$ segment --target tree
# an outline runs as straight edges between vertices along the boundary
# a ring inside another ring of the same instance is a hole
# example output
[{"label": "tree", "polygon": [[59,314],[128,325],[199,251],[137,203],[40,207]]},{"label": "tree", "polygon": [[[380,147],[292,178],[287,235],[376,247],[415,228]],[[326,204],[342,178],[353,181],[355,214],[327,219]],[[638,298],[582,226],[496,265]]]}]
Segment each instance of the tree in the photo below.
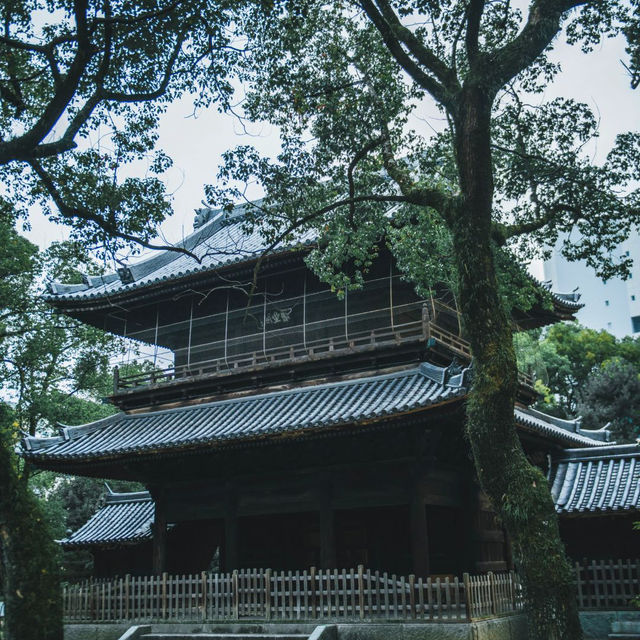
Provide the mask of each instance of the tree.
[{"label": "tree", "polygon": [[[3,183],[2,212],[12,216],[15,209],[24,215],[28,206],[39,203],[53,221],[71,226],[72,236],[90,246],[103,246],[112,252],[133,242],[151,247],[150,237],[171,208],[159,175],[170,165],[170,159],[156,148],[158,119],[168,103],[187,93],[195,96],[195,108],[217,104],[226,109],[231,90],[227,77],[229,64],[238,51],[229,41],[227,0],[142,0],[135,2],[119,0],[7,0],[0,5],[0,179]],[[123,177],[137,165],[139,173],[148,177]],[[183,252],[183,247],[163,247]]]},{"label": "tree", "polygon": [[[633,422],[633,403],[617,405],[620,399],[618,393],[624,386],[630,394],[637,381],[637,376],[640,371],[640,339],[628,336],[619,339],[605,331],[598,331],[581,326],[575,323],[559,323],[542,332],[540,330],[517,334],[514,340],[519,368],[534,376],[544,397],[537,407],[568,419],[587,412],[590,417],[586,422],[593,428],[598,428],[616,416],[621,419],[625,405],[629,412],[626,416]],[[611,388],[612,394],[604,394],[596,392],[615,371],[615,380],[622,386],[617,390]],[[603,421],[598,424],[596,416],[601,416]],[[593,392],[586,393],[593,383]],[[616,363],[615,367],[609,371],[609,366]]]},{"label": "tree", "polygon": [[7,639],[44,640],[62,640],[62,602],[60,584],[58,549],[43,518],[35,497],[18,472],[12,451],[15,441],[11,429],[12,412],[6,405],[0,404],[0,559],[6,615],[5,631]]},{"label": "tree", "polygon": [[120,344],[116,339],[68,318],[56,315],[42,300],[42,286],[47,277],[79,278],[78,265],[84,265],[86,272],[96,269],[77,244],[71,243],[55,244],[43,254],[16,232],[13,220],[2,217],[0,221],[0,235],[5,241],[0,259],[2,278],[0,285],[0,379],[3,389],[3,400],[0,404],[0,539],[3,588],[7,615],[7,638],[56,640],[62,637],[62,616],[60,585],[60,561],[50,523],[61,513],[52,503],[44,515],[32,490],[38,482],[28,483],[30,469],[19,461],[13,451],[22,432],[32,435],[50,433],[60,419],[84,422],[106,416],[115,409],[95,401],[104,395],[110,357],[120,351]]},{"label": "tree", "polygon": [[[551,246],[563,231],[578,230],[562,246],[566,257],[584,259],[604,277],[628,273],[629,261],[611,251],[640,219],[640,194],[632,185],[640,176],[640,135],[634,131],[619,136],[604,162],[596,165],[583,149],[597,134],[597,120],[588,106],[569,99],[542,100],[542,92],[561,70],[548,57],[555,40],[563,31],[570,42],[588,50],[607,36],[637,28],[637,7],[606,0],[531,0],[524,13],[508,1],[357,0],[336,3],[283,1],[250,6],[237,21],[249,41],[242,74],[247,85],[245,117],[279,126],[283,149],[276,160],[265,159],[247,145],[227,154],[218,185],[206,189],[210,203],[229,207],[244,194],[243,185],[256,180],[265,189],[266,199],[253,206],[253,221],[273,244],[311,227],[320,234],[319,247],[309,256],[309,264],[339,291],[358,285],[383,241],[393,250],[406,277],[422,288],[434,285],[433,277],[453,282],[473,355],[474,381],[467,405],[467,432],[479,481],[506,527],[526,586],[531,638],[581,638],[571,571],[560,540],[554,507],[544,475],[527,462],[515,429],[513,409],[518,385],[508,294],[519,291],[516,264],[535,253],[535,246]],[[409,129],[409,115],[431,100],[446,120],[446,129],[428,136]],[[630,55],[637,55],[637,41],[629,40]]]},{"label": "tree", "polygon": [[577,410],[582,417],[587,428],[598,428],[608,423],[614,439],[618,442],[634,442],[640,435],[640,376],[638,368],[620,359],[615,359],[607,362],[590,374],[584,387],[581,392]]}]

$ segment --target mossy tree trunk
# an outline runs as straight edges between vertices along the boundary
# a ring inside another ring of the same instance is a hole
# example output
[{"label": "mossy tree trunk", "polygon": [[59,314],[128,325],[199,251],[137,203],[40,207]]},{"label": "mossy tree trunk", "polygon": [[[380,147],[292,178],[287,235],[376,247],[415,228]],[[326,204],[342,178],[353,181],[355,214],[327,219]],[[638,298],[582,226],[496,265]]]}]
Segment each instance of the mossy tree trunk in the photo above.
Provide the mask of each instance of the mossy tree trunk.
[{"label": "mossy tree trunk", "polygon": [[58,555],[59,551],[43,519],[36,501],[28,486],[17,474],[9,444],[6,438],[0,435],[0,536],[2,585],[6,609],[5,640],[63,640],[62,609]]},{"label": "mossy tree trunk", "polygon": [[524,579],[529,609],[529,637],[538,640],[555,638],[574,640],[582,637],[577,608],[573,575],[560,537],[557,517],[546,479],[540,470],[531,465],[524,454],[515,426],[514,407],[518,385],[516,358],[513,346],[511,322],[499,298],[491,241],[491,221],[493,186],[490,135],[491,101],[480,88],[465,88],[456,125],[456,152],[462,196],[452,219],[452,232],[459,275],[460,301],[465,330],[473,352],[474,380],[467,407],[467,431],[480,483],[500,517],[512,541],[514,557]]}]

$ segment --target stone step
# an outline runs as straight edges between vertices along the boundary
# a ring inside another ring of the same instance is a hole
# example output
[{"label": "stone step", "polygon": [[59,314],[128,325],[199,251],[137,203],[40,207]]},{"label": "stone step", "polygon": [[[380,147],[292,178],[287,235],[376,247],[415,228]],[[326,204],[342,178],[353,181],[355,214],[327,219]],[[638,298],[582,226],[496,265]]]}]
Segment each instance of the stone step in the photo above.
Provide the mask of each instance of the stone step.
[{"label": "stone step", "polygon": [[201,633],[154,633],[141,635],[139,640],[307,640],[309,634],[277,633],[271,634],[246,632],[238,633],[209,633],[203,632]]}]

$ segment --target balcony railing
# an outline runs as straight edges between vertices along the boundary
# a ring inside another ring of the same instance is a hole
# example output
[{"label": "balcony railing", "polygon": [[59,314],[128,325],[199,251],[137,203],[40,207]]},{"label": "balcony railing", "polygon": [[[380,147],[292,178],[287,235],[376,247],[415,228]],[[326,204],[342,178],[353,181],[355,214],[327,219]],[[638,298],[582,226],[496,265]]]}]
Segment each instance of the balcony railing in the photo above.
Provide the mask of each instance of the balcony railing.
[{"label": "balcony railing", "polygon": [[[174,366],[160,368],[125,376],[117,366],[114,371],[114,394],[132,389],[213,375],[236,373],[280,365],[294,365],[339,356],[387,348],[413,342],[422,342],[431,347],[467,363],[471,361],[470,344],[456,332],[442,325],[442,320],[446,317],[448,326],[455,326],[458,316],[456,310],[436,301],[423,302],[380,310],[390,318],[399,310],[406,315],[419,315],[420,319],[359,332],[348,332],[316,340],[306,340],[301,343],[268,348]],[[520,371],[519,380],[522,385],[533,390],[533,379]]]}]

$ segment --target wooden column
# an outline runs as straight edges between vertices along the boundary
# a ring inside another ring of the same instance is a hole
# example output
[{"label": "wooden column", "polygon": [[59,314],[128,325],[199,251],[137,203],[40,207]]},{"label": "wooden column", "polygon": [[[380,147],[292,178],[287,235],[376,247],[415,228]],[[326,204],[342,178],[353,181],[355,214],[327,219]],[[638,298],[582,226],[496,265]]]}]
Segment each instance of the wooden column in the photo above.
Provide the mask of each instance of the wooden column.
[{"label": "wooden column", "polygon": [[331,487],[330,483],[327,479],[319,488],[319,515],[320,537],[320,568],[325,569],[337,568],[337,563],[335,537],[335,523],[334,512],[331,502]]},{"label": "wooden column", "polygon": [[237,494],[234,486],[227,483],[226,490],[226,498],[224,524],[224,541],[223,570],[227,573],[238,568],[239,559],[238,556],[238,528],[237,505]]},{"label": "wooden column", "polygon": [[412,571],[415,576],[420,577],[427,577],[430,571],[428,529],[426,514],[425,503],[418,478],[414,476],[412,479],[410,491],[410,531],[411,541]]},{"label": "wooden column", "polygon": [[164,489],[153,491],[153,496],[155,507],[154,513],[153,536],[152,566],[154,574],[159,575],[166,571],[167,535],[166,502],[166,497]]}]

